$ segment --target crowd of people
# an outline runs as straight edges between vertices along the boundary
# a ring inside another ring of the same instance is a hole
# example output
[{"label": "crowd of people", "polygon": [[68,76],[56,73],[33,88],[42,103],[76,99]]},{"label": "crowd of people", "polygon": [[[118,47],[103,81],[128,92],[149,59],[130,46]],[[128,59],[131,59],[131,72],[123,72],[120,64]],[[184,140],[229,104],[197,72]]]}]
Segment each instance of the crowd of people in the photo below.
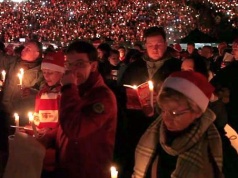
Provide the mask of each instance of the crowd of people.
[{"label": "crowd of people", "polygon": [[[38,177],[47,178],[58,178],[95,177],[106,178],[110,177],[109,166],[116,164],[119,172],[118,177],[123,178],[136,177],[162,177],[167,178],[172,176],[189,177],[201,177],[208,176],[212,178],[225,176],[227,178],[237,177],[238,158],[236,150],[231,146],[230,140],[226,137],[224,127],[228,122],[237,132],[237,86],[236,82],[238,53],[238,40],[234,40],[231,47],[224,42],[219,44],[217,49],[207,45],[197,50],[194,43],[187,43],[187,50],[183,50],[179,44],[168,44],[164,27],[153,26],[146,29],[143,34],[144,45],[135,45],[132,49],[121,46],[114,48],[105,42],[95,46],[89,42],[77,40],[70,43],[65,50],[55,49],[51,46],[44,52],[40,41],[30,40],[25,43],[18,55],[13,56],[5,54],[3,50],[0,56],[0,70],[6,70],[1,93],[1,119],[3,120],[1,140],[1,165],[0,173],[18,177],[25,176],[24,169],[18,165],[14,168],[19,170],[18,175],[14,175],[15,172],[9,171],[15,164],[11,163],[12,150],[8,146],[8,135],[15,131],[9,128],[9,124],[14,125],[13,112],[17,112],[20,118],[20,126],[24,127],[23,132],[34,135],[38,143],[44,144],[45,154],[42,167],[37,161],[28,168],[28,173],[40,168]],[[125,85],[138,86],[142,84],[146,87],[135,101],[130,91]],[[25,113],[30,110],[35,112],[33,121],[36,128],[33,133],[28,131],[30,127]],[[20,86],[17,75],[22,69],[24,77]],[[148,81],[153,81],[153,94],[152,96]],[[225,64],[227,54],[232,56],[231,60]],[[32,155],[26,155],[24,159],[32,159]],[[21,151],[21,143],[19,143],[17,152]],[[145,98],[143,103],[141,97]]]},{"label": "crowd of people", "polygon": [[143,31],[147,27],[156,25],[165,27],[168,35],[168,40],[172,41],[182,38],[186,35],[193,29],[197,27],[202,30],[206,30],[198,21],[199,14],[197,11],[186,5],[185,1],[157,1],[153,0],[149,1],[142,0],[132,1],[118,0],[110,1],[77,1],[69,0],[65,1],[49,0],[37,0],[35,1],[24,1],[20,3],[10,2],[4,2],[0,3],[0,11],[1,9],[0,20],[1,40],[5,42],[18,42],[19,38],[30,38],[35,35],[37,35],[41,41],[53,42],[57,42],[58,45],[65,45],[66,43],[79,37],[83,39],[106,38],[117,42],[120,41],[127,41],[129,42],[142,41]]},{"label": "crowd of people", "polygon": [[[139,1],[83,1],[42,1],[41,0],[18,3],[9,2],[0,4],[1,13],[2,37],[5,42],[17,41],[21,37],[28,37],[35,34],[43,41],[59,42],[64,44],[78,37],[86,39],[101,38],[107,38],[116,41],[141,41],[143,30],[149,26],[158,25],[166,26],[171,35],[183,36],[195,27],[195,17],[196,13],[186,5],[177,3],[173,1],[163,2],[152,1],[150,2],[141,0]],[[184,23],[188,21],[190,28],[180,22]],[[169,31],[176,31],[176,34]],[[171,36],[170,38],[176,39]]]},{"label": "crowd of people", "polygon": [[[216,47],[206,45],[197,50],[194,43],[187,43],[186,49],[182,49],[179,43],[173,43],[196,26],[197,13],[187,6],[185,1],[173,1],[119,0],[109,1],[37,0],[19,3],[7,2],[0,3],[1,15],[1,35],[3,42],[13,42],[25,37],[27,42],[10,51],[5,49],[4,43],[0,43],[0,71],[6,74],[0,73],[0,178],[25,178],[26,172],[40,178],[110,178],[109,166],[116,165],[118,172],[118,178],[168,178],[172,177],[195,178],[231,178],[238,177],[238,156],[223,128],[228,124],[238,132],[238,85],[236,81],[238,68],[238,39],[234,39],[232,45],[222,42]],[[33,142],[41,145],[41,152],[25,149],[38,149],[30,146],[24,147],[25,155],[21,160],[32,160],[32,164],[27,168],[14,162],[14,151],[20,154],[23,144],[16,141],[23,133],[34,137]],[[18,149],[13,150],[7,136],[14,134]],[[133,44],[129,48],[125,45],[107,43],[109,38],[117,43],[128,41]],[[42,41],[58,43],[58,48],[50,45],[43,51]],[[35,111],[30,124],[27,115],[28,111]],[[20,119],[19,127],[15,124],[14,112]],[[94,43],[87,39],[107,39]],[[80,36],[81,40],[73,40]]]}]

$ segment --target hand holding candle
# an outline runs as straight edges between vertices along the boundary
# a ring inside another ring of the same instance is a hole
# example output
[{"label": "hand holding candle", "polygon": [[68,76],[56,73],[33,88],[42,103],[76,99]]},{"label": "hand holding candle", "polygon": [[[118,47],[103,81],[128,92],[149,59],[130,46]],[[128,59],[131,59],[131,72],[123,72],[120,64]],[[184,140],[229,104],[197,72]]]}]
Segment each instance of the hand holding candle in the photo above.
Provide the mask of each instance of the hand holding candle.
[{"label": "hand holding candle", "polygon": [[34,116],[32,112],[29,112],[28,115],[29,121],[32,127],[32,129],[35,137],[36,136],[38,135],[36,128],[36,126],[34,122]]},{"label": "hand holding candle", "polygon": [[110,169],[111,173],[111,178],[117,178],[118,176],[118,172],[114,166],[113,165]]}]

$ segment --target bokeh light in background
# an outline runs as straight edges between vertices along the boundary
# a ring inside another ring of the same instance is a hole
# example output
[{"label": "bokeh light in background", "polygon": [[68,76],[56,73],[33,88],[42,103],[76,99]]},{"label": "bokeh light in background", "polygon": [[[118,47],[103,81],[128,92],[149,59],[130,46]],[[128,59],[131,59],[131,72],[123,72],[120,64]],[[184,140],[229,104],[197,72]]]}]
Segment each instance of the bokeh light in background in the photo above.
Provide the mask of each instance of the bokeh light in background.
[{"label": "bokeh light in background", "polygon": [[77,1],[71,0],[27,0],[20,3],[7,0],[0,4],[0,27],[2,39],[6,42],[10,42],[17,41],[21,38],[27,38],[33,35],[37,35],[41,41],[58,42],[63,44],[76,38],[92,39],[95,38],[109,38],[115,41],[129,41],[134,42],[143,40],[142,35],[145,28],[156,25],[160,26],[164,26],[168,34],[167,38],[169,43],[173,43],[186,36],[192,30],[196,28],[208,34],[211,33],[212,27],[206,24],[211,24],[209,21],[205,23],[201,23],[201,19],[204,19],[200,11],[192,6],[190,2],[200,3],[209,8],[213,11],[212,17],[215,22],[221,21],[222,15],[227,17],[227,22],[234,28],[238,28],[238,5],[237,0],[196,0],[192,1],[184,0],[122,0],[115,1],[111,0],[97,0],[85,1],[81,0]]}]

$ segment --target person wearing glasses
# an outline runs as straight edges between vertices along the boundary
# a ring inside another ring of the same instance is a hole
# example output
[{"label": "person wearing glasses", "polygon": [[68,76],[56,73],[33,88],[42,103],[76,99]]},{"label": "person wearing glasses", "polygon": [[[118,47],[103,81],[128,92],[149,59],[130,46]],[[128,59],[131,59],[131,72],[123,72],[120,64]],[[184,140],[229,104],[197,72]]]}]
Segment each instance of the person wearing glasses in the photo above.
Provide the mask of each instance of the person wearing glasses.
[{"label": "person wearing glasses", "polygon": [[[117,118],[117,105],[115,96],[111,90],[107,87],[98,71],[97,50],[92,44],[84,41],[73,41],[68,47],[66,51],[66,67],[67,69],[61,80],[62,87],[61,90],[61,98],[59,112],[59,126],[55,139],[57,156],[56,175],[55,177],[60,178],[70,177],[71,178],[89,178],[93,177],[104,178],[110,178],[110,172],[109,170],[112,162],[116,128]],[[50,136],[47,140],[50,141]]]},{"label": "person wearing glasses", "polygon": [[171,74],[163,83],[158,95],[157,100],[158,104],[161,109],[161,114],[148,128],[141,138],[137,146],[135,154],[134,178],[169,178],[173,177],[192,178],[223,178],[223,161],[222,142],[218,131],[213,123],[216,117],[214,113],[209,109],[207,108],[214,89],[212,85],[208,82],[207,78],[200,73],[189,71],[179,71]]}]

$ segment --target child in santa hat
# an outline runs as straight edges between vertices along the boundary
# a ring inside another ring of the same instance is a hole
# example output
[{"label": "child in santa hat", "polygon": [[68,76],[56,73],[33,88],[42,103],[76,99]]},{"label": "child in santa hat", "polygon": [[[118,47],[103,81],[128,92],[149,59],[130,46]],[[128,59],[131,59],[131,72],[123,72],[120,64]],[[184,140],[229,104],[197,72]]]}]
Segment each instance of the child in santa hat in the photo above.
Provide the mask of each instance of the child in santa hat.
[{"label": "child in santa hat", "polygon": [[61,89],[60,81],[61,77],[62,77],[65,70],[64,65],[64,54],[61,52],[57,52],[55,53],[51,53],[47,54],[42,62],[41,67],[42,72],[45,80],[45,86],[41,89],[36,97],[35,108],[35,114],[34,121],[37,126],[39,130],[53,129],[57,127],[58,123],[58,112],[60,96],[60,87]]},{"label": "child in santa hat", "polygon": [[[60,100],[60,92],[61,86],[60,81],[65,71],[64,62],[64,54],[61,52],[53,52],[47,54],[43,60],[41,65],[41,69],[45,80],[45,85],[39,92],[36,97],[35,108],[34,118],[34,122],[37,127],[38,136],[37,134],[38,140],[46,134],[48,135],[52,135],[52,140],[56,136],[58,124],[58,120],[59,112],[58,112]],[[55,150],[48,148],[46,152],[43,169],[47,171],[54,171],[55,154]]]}]

